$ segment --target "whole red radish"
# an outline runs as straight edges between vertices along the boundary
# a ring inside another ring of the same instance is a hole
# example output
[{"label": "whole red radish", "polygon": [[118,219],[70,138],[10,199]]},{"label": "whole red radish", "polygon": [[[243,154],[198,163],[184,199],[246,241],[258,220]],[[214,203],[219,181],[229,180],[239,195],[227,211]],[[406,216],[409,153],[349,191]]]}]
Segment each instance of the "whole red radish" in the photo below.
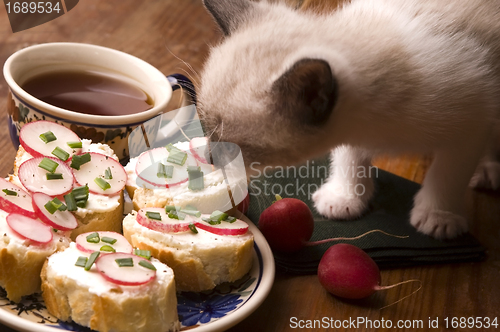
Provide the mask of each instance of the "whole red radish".
[{"label": "whole red radish", "polygon": [[378,232],[390,236],[400,238],[406,238],[406,236],[393,235],[378,229],[368,231],[360,235],[353,237],[338,237],[330,238],[314,241],[309,241],[312,235],[314,228],[314,221],[312,213],[308,206],[303,202],[294,198],[282,198],[278,195],[276,195],[277,200],[273,204],[263,211],[260,217],[258,226],[264,236],[272,249],[280,252],[291,253],[298,251],[303,247],[308,246],[313,246],[334,241],[345,240],[355,240],[363,237],[371,233]]},{"label": "whole red radish", "polygon": [[277,200],[273,204],[263,211],[260,217],[258,225],[260,230],[265,237],[272,249],[283,252],[294,252],[300,250],[311,237],[314,229],[314,222],[312,213],[308,206],[303,201],[293,198],[281,198],[277,195]]},{"label": "whole red radish", "polygon": [[359,299],[367,297],[371,295],[376,291],[381,289],[380,284],[381,279],[379,269],[377,265],[368,254],[358,247],[345,243],[341,243],[332,246],[325,252],[318,266],[318,277],[321,284],[328,292],[339,297],[353,299]]}]

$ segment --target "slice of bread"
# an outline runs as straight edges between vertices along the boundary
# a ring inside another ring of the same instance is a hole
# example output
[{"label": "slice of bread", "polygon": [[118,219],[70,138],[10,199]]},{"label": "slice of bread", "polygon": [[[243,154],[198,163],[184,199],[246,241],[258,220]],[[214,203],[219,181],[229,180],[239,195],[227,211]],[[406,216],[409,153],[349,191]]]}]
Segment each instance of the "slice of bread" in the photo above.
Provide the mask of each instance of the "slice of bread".
[{"label": "slice of bread", "polygon": [[[70,236],[73,241],[79,234],[92,231],[110,231],[121,232],[122,228],[123,210],[123,191],[119,195],[109,196],[93,194],[89,194],[89,199],[86,208],[79,208],[74,214],[78,222],[78,227],[72,231]],[[19,145],[14,164],[14,175],[9,175],[9,181],[21,187],[23,187],[17,176],[17,170],[22,163],[32,157]],[[84,148],[82,152],[98,152],[109,156],[117,160],[118,159],[112,150],[105,144],[91,144],[89,140],[82,140]]]},{"label": "slice of bread", "polygon": [[89,271],[85,271],[83,267],[75,266],[75,262],[79,256],[84,256],[73,242],[70,247],[64,251],[52,255],[44,264],[41,275],[42,285],[42,295],[47,308],[51,314],[64,321],[73,321],[79,324],[101,332],[127,332],[178,331],[180,326],[177,314],[177,304],[175,283],[172,269],[153,258],[151,262],[157,269],[155,278],[144,285],[134,286],[121,286],[105,280],[100,274],[94,264]]},{"label": "slice of bread", "polygon": [[139,224],[136,220],[137,212],[133,211],[123,219],[123,234],[134,247],[151,251],[152,256],[171,267],[175,272],[177,289],[183,291],[201,291],[213,289],[217,285],[224,282],[232,282],[241,278],[251,269],[253,261],[253,235],[249,230],[245,235],[233,236],[226,236],[216,235],[198,228],[198,235],[190,231],[181,233],[164,233],[149,229]]},{"label": "slice of bread", "polygon": [[[74,214],[78,222],[78,227],[72,231],[70,236],[73,241],[80,234],[93,231],[112,231],[122,233],[123,205],[124,207],[123,200],[124,202],[123,191],[116,197],[111,197],[100,195],[89,194],[89,200],[88,205],[85,209],[79,208]],[[101,212],[97,210],[97,207],[93,208],[93,204],[100,205],[104,203],[108,204],[112,207]]]},{"label": "slice of bread", "polygon": [[7,212],[0,210],[0,284],[6,291],[8,299],[15,302],[19,302],[23,296],[29,295],[39,291],[41,285],[40,274],[43,265],[47,257],[57,251],[62,250],[68,246],[70,241],[68,236],[68,232],[54,232],[52,241],[44,245],[37,245],[31,244],[14,233],[7,224],[6,220]]}]

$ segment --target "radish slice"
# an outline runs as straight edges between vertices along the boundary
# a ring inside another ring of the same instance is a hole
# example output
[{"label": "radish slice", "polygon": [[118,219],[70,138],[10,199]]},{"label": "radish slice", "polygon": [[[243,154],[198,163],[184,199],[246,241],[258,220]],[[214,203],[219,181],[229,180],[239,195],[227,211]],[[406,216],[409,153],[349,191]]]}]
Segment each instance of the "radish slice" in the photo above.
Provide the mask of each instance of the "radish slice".
[{"label": "radish slice", "polygon": [[[231,236],[241,235],[245,234],[248,230],[248,224],[241,220],[237,219],[231,223],[222,220],[220,224],[212,225],[204,221],[196,221],[195,224],[196,227],[215,234],[220,235],[233,235]],[[202,217],[209,217],[209,215],[202,215]]]},{"label": "radish slice", "polygon": [[[28,153],[34,157],[49,156],[53,156],[52,151],[57,147],[61,148],[71,156],[74,154],[80,153],[81,148],[72,148],[68,146],[67,142],[79,142],[81,141],[77,134],[68,128],[53,122],[41,120],[39,121],[32,122],[23,126],[20,131],[19,140],[21,145],[25,150]],[[46,143],[39,136],[49,131],[52,132],[56,138],[56,140]]]},{"label": "radish slice", "polygon": [[35,219],[15,213],[11,213],[7,215],[6,220],[9,227],[16,233],[22,237],[30,240],[37,244],[47,244],[52,240],[53,236],[52,231],[50,227]]},{"label": "radish slice", "polygon": [[[77,236],[75,240],[77,249],[84,253],[91,253],[95,251],[100,251],[101,248],[106,245],[112,247],[116,252],[127,253],[131,254],[133,251],[132,245],[128,242],[124,236],[118,233],[109,231],[98,231],[99,238],[99,242],[96,243],[87,241],[87,236],[88,236],[97,232],[93,232],[83,233]],[[113,243],[106,242],[106,238],[113,239],[117,241]],[[101,254],[107,254],[111,252],[101,251]],[[104,237],[105,241],[102,241]]]},{"label": "radish slice", "polygon": [[[0,209],[10,213],[18,213],[32,218],[36,218],[35,212],[33,208],[31,195],[16,185],[0,177],[0,189],[3,191],[0,191]],[[11,191],[16,193],[16,195],[9,195],[2,190],[8,191],[7,192]]]},{"label": "radish slice", "polygon": [[34,193],[32,197],[32,203],[38,218],[43,222],[48,225],[56,229],[64,231],[75,229],[78,225],[77,219],[75,217],[69,210],[61,211],[57,210],[52,214],[45,208],[45,204],[53,199],[52,197],[47,195],[43,193]]},{"label": "radish slice", "polygon": [[[169,233],[173,233],[184,232],[189,231],[189,224],[194,223],[194,219],[187,214],[184,220],[180,220],[174,219],[169,218],[164,208],[155,208],[151,207],[139,210],[138,214],[136,219],[139,224],[152,230]],[[155,212],[160,214],[161,220],[151,219],[145,214],[148,212]]]},{"label": "radish slice", "polygon": [[[188,151],[186,161],[183,166],[168,162],[167,161],[169,154],[168,150],[163,147],[149,150],[142,153],[138,158],[136,165],[136,173],[143,181],[156,187],[167,188],[181,184],[188,181],[187,166],[197,166],[196,160]],[[174,167],[172,177],[170,178],[157,177],[158,169],[160,163]]]},{"label": "radish slice", "polygon": [[[152,264],[144,258],[132,254],[120,253],[110,253],[112,254],[102,255],[96,260],[95,264],[97,269],[105,279],[118,285],[133,286],[144,285],[156,277],[156,271],[139,265],[142,260],[150,264]],[[131,258],[134,266],[126,266],[120,267],[116,261],[122,259],[130,259]]]},{"label": "radish slice", "polygon": [[[63,195],[72,190],[74,182],[73,174],[70,168],[63,162],[57,158],[49,157],[36,157],[23,162],[19,167],[18,173],[20,182],[30,193],[41,192],[51,196],[58,196]],[[62,179],[48,180],[46,176],[48,172],[44,169],[38,166],[44,158],[48,158],[58,163],[59,165],[54,173],[61,173],[63,178]]]},{"label": "radish slice", "polygon": [[[124,188],[127,181],[127,174],[123,166],[116,160],[108,156],[99,153],[91,152],[90,151],[91,161],[81,165],[79,170],[73,169],[73,173],[76,181],[82,186],[87,184],[90,192],[103,195],[113,195],[120,192]],[[111,186],[107,189],[101,188],[95,181],[96,178],[99,178],[108,183]],[[111,172],[112,179],[105,179],[105,173],[108,168]]]},{"label": "radish slice", "polygon": [[208,139],[205,137],[194,137],[194,138],[190,140],[190,145],[189,143],[191,153],[196,159],[202,163],[207,164],[209,164],[205,157],[205,153],[207,148],[208,148]]}]

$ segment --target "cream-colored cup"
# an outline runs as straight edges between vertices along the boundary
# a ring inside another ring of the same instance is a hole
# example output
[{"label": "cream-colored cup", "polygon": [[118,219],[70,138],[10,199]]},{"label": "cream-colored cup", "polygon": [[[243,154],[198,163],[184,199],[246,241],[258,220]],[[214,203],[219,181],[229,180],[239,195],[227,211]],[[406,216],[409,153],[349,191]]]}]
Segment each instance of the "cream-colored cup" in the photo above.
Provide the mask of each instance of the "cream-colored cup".
[{"label": "cream-colored cup", "polygon": [[[32,46],[18,51],[8,58],[3,69],[5,79],[10,89],[7,105],[9,129],[12,141],[16,148],[19,144],[19,130],[27,123],[43,119],[56,122],[72,129],[82,138],[89,138],[95,143],[99,142],[108,144],[115,152],[122,162],[129,158],[128,145],[128,135],[138,126],[160,114],[165,112],[172,95],[172,91],[179,87],[183,87],[186,94],[183,105],[194,103],[194,90],[190,81],[182,75],[177,74],[166,76],[154,67],[144,61],[129,54],[108,48],[89,44],[73,43],[49,43]],[[21,88],[24,83],[33,76],[57,70],[74,69],[100,69],[119,73],[148,94],[153,99],[153,107],[145,111],[129,115],[114,115],[104,116],[80,113],[54,106],[35,98]],[[179,121],[184,121],[195,116],[195,112],[179,112],[179,116],[185,117]]]}]

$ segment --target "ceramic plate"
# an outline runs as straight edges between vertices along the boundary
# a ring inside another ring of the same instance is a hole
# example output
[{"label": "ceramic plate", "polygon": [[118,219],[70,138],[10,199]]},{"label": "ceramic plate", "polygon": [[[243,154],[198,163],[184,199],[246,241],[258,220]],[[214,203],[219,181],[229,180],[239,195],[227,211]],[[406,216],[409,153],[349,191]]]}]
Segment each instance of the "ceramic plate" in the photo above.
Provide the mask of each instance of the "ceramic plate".
[{"label": "ceramic plate", "polygon": [[[178,312],[181,323],[181,331],[186,330],[199,332],[216,331],[222,331],[235,325],[251,314],[261,304],[268,294],[273,284],[275,271],[273,256],[266,240],[254,224],[244,217],[240,217],[248,222],[251,230],[254,235],[255,242],[253,255],[254,263],[251,271],[241,279],[233,283],[225,283],[218,286],[212,291],[199,293],[183,292],[178,293]],[[90,332],[91,330],[73,323],[62,322],[48,313],[41,297],[38,293],[27,297],[20,303],[13,303],[6,299],[4,290],[0,288],[0,322],[19,331],[59,332],[64,331],[71,331]]]}]

